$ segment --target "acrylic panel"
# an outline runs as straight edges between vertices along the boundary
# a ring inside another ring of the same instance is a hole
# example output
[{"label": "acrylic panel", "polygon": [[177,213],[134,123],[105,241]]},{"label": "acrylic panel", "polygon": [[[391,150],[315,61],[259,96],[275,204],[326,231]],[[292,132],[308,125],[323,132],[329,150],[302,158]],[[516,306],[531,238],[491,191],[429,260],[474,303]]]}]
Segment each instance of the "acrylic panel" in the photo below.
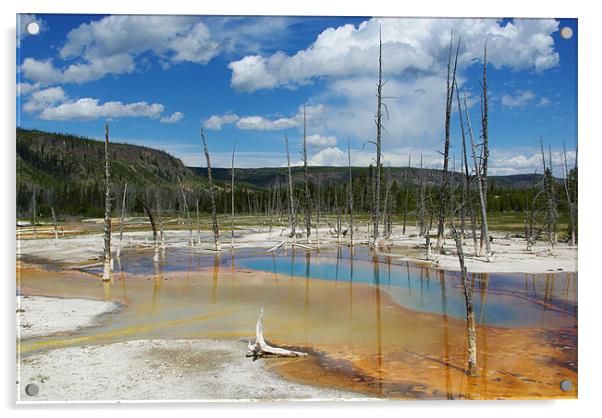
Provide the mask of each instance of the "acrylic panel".
[{"label": "acrylic panel", "polygon": [[309,17],[22,14],[17,16],[16,233],[17,401],[226,401],[416,399],[533,399],[576,398],[578,394],[577,19]]}]

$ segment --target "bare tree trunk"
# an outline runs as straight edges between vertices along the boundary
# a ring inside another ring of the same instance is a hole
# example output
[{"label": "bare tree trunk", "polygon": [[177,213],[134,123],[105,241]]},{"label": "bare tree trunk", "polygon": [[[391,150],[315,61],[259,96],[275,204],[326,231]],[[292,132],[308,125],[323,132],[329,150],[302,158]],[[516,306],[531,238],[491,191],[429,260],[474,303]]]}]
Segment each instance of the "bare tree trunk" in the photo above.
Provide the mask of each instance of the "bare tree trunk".
[{"label": "bare tree trunk", "polygon": [[[408,210],[409,192],[410,188],[409,187],[409,181],[408,176],[405,176],[405,182],[406,182],[405,186],[404,207],[403,214],[403,218],[402,235],[406,236],[407,214]],[[407,173],[409,174],[409,171],[411,167],[411,155],[409,155],[408,164],[408,169]]]},{"label": "bare tree trunk", "polygon": [[440,196],[439,205],[439,219],[437,233],[437,242],[436,247],[439,252],[443,251],[444,238],[445,232],[445,215],[447,208],[447,198],[446,194],[447,190],[448,174],[450,139],[450,124],[453,95],[456,77],[456,72],[460,42],[458,42],[455,57],[455,62],[452,71],[452,65],[453,33],[451,34],[448,58],[447,77],[446,103],[445,120],[445,132],[444,155]]},{"label": "bare tree trunk", "polygon": [[211,168],[210,156],[205,138],[203,129],[201,127],[201,134],[207,165],[207,170],[209,187],[209,191],[210,201],[212,213],[212,226],[214,238],[215,251],[220,251],[219,230],[217,218],[217,214],[215,200],[215,191],[212,177]]},{"label": "bare tree trunk", "polygon": [[309,189],[309,182],[307,160],[307,152],[306,129],[306,107],[304,104],[303,109],[303,155],[304,177],[304,192],[305,202],[304,206],[305,214],[305,225],[307,242],[309,242],[310,237],[311,233],[311,197]]},{"label": "bare tree trunk", "polygon": [[321,218],[321,182],[319,178],[318,179],[316,207],[316,222],[315,226],[316,242],[316,246],[319,253],[320,246],[319,235],[319,226]]},{"label": "bare tree trunk", "polygon": [[[235,177],[234,167],[236,143],[235,143],[232,150],[231,169],[231,248],[234,249],[234,241],[235,219],[235,199],[234,195]],[[272,221],[271,214],[271,209],[270,211],[270,236],[271,234]]]},{"label": "bare tree trunk", "polygon": [[353,179],[351,165],[350,142],[348,136],[348,156],[349,178],[349,199],[350,221],[349,229],[350,235],[350,245],[352,248],[354,244],[353,240],[354,236],[354,218],[353,195]]},{"label": "bare tree trunk", "polygon": [[105,157],[105,211],[104,218],[105,222],[104,241],[103,277],[103,281],[107,281],[111,280],[113,265],[111,254],[111,232],[112,234],[110,211],[111,213],[110,182],[110,172],[109,149],[108,151],[109,143],[109,125],[105,123],[105,145],[104,149]]},{"label": "bare tree trunk", "polygon": [[[575,228],[578,228],[578,145],[576,142],[575,147],[575,160],[573,172],[574,172],[573,198],[573,217],[575,225]],[[576,246],[578,242],[578,235],[576,230],[575,233],[575,240],[574,242]]]},{"label": "bare tree trunk", "polygon": [[123,244],[123,234],[125,218],[126,197],[128,184],[127,185],[127,181],[124,186],[124,188],[122,202],[120,226],[120,237],[119,246],[116,255],[119,259]]},{"label": "bare tree trunk", "polygon": [[166,246],[166,242],[165,238],[163,222],[162,215],[161,211],[160,198],[159,192],[158,191],[156,197],[157,203],[156,201],[157,207],[157,212],[159,221],[160,239],[160,245],[162,250],[164,250]]},{"label": "bare tree trunk", "polygon": [[373,244],[376,245],[379,233],[380,207],[381,177],[380,179],[381,167],[381,154],[382,132],[382,89],[383,85],[382,76],[382,37],[379,32],[379,67],[378,74],[377,97],[377,105],[376,124],[377,128],[376,143],[376,171],[373,185],[374,183],[373,234]]},{"label": "bare tree trunk", "polygon": [[58,241],[58,233],[57,222],[54,209],[51,205],[51,212],[53,220],[53,226],[55,239],[55,243],[59,242]]},{"label": "bare tree trunk", "polygon": [[451,222],[452,235],[453,235],[456,245],[462,278],[463,288],[465,298],[465,302],[467,323],[467,340],[468,360],[466,373],[470,376],[477,376],[477,342],[474,313],[472,299],[472,286],[470,282],[464,260],[464,255],[461,241],[452,217]]},{"label": "bare tree trunk", "polygon": [[159,262],[159,248],[158,231],[155,219],[150,209],[144,201],[139,198],[135,198],[141,205],[144,209],[149,219],[151,225],[153,236],[153,245],[154,251],[153,262]]},{"label": "bare tree trunk", "polygon": [[[483,138],[482,149],[482,167],[480,183],[482,191],[485,208],[485,213],[487,210],[487,204],[488,200],[487,196],[488,192],[488,159],[489,155],[488,142],[488,107],[487,84],[487,45],[486,41],[484,47],[483,70],[482,95],[482,116],[481,120],[482,124],[482,134]],[[490,248],[488,231],[485,231],[486,221],[481,224],[483,228],[481,236],[481,248],[485,245],[488,254],[490,254]]]},{"label": "bare tree trunk", "polygon": [[[458,114],[461,128],[462,146],[462,157],[464,169],[463,196],[463,208],[462,213],[464,213],[464,204],[467,203],[471,222],[471,233],[473,240],[475,255],[478,255],[479,251],[478,242],[476,231],[476,216],[474,206],[470,192],[470,176],[468,159],[465,133],[460,98],[458,89],[456,87],[456,95],[458,107]],[[461,221],[464,223],[464,219]],[[463,226],[463,232],[464,230],[464,225]]]},{"label": "bare tree trunk", "polygon": [[424,175],[423,160],[423,156],[421,153],[420,162],[420,190],[419,213],[419,236],[424,236],[426,232],[426,228],[425,217],[426,213],[425,200],[425,192],[426,192],[425,188]]},{"label": "bare tree trunk", "polygon": [[388,239],[390,236],[389,223],[389,219],[390,213],[389,209],[390,201],[389,203],[390,187],[390,167],[386,170],[385,181],[385,196],[383,204],[383,224],[384,232],[383,230],[384,236]]},{"label": "bare tree trunk", "polygon": [[37,228],[36,223],[37,225],[36,216],[37,209],[36,200],[36,188],[34,185],[33,189],[32,206],[32,220],[34,236],[34,239],[37,239]]},{"label": "bare tree trunk", "polygon": [[572,201],[569,182],[569,176],[566,149],[564,142],[563,143],[563,158],[564,178],[564,182],[567,204],[569,210],[570,222],[571,233],[569,243],[570,246],[574,246],[576,243],[575,226],[576,228],[575,217],[574,202]]},{"label": "bare tree trunk", "polygon": [[553,176],[551,154],[550,150],[550,166],[547,166],[543,144],[543,139],[540,137],[540,142],[543,167],[544,171],[543,176],[542,185],[546,198],[546,228],[549,242],[552,248],[556,245],[556,226],[557,218],[556,207],[553,188]]},{"label": "bare tree trunk", "polygon": [[186,194],[180,179],[178,176],[178,181],[181,192],[183,199],[184,210],[188,220],[189,226],[189,243],[190,247],[193,247],[193,235],[192,220],[190,214],[190,213],[187,202]]},{"label": "bare tree trunk", "polygon": [[197,230],[197,245],[200,246],[201,242],[201,227],[200,220],[199,203],[199,199],[200,199],[197,194],[197,197],[195,201],[196,220]]},{"label": "bare tree trunk", "polygon": [[291,168],[287,134],[285,132],[285,139],[287,156],[288,174],[289,201],[289,225],[291,232],[291,237],[296,238],[295,223],[295,215],[294,200],[293,189]]},{"label": "bare tree trunk", "polygon": [[[486,252],[485,256],[489,262],[491,259],[491,249],[489,235],[487,216],[487,208],[485,200],[484,192],[482,187],[478,187],[480,200],[482,223],[482,232],[485,236],[485,246]],[[482,176],[479,167],[476,155],[476,148],[468,109],[467,105],[466,96],[464,96],[464,102],[467,124],[468,129],[471,142],[472,156],[475,168],[477,179],[479,185],[483,185]],[[481,242],[483,242],[483,237],[481,237]]]}]

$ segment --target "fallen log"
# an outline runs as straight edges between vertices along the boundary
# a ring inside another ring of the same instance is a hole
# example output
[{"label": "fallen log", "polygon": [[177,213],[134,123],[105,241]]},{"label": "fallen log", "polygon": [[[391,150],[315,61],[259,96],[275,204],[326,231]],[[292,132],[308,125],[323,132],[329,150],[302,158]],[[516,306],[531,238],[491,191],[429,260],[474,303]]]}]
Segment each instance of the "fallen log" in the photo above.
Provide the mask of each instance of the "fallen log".
[{"label": "fallen log", "polygon": [[280,247],[286,243],[286,241],[282,241],[273,247],[267,250],[266,252],[273,252],[279,249]]},{"label": "fallen log", "polygon": [[308,246],[293,242],[291,245],[292,246],[294,246],[302,248],[308,250],[312,250],[316,249]]},{"label": "fallen log", "polygon": [[271,356],[282,357],[303,357],[308,355],[307,353],[288,350],[283,348],[273,347],[267,344],[263,336],[263,307],[260,311],[259,317],[256,326],[256,340],[253,345],[249,340],[246,357],[252,357],[256,360],[259,357]]}]

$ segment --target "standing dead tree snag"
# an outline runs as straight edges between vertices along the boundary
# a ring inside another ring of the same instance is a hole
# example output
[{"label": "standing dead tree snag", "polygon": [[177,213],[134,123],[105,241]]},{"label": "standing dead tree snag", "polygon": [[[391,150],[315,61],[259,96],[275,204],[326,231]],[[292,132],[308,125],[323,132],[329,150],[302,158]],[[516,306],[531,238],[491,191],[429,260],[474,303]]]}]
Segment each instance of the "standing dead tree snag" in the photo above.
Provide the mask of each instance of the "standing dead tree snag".
[{"label": "standing dead tree snag", "polygon": [[437,233],[437,242],[436,247],[439,252],[443,251],[445,228],[445,216],[447,208],[447,196],[449,169],[450,131],[450,123],[454,89],[456,84],[456,75],[458,56],[460,45],[460,41],[458,41],[453,68],[452,67],[453,33],[451,35],[449,48],[447,72],[446,99],[445,122],[445,137],[443,158],[444,156],[439,204],[439,215]]},{"label": "standing dead tree snag", "polygon": [[128,185],[126,181],[124,187],[121,211],[120,227],[119,246],[117,250],[116,256],[119,258],[120,256],[123,244],[123,235],[125,219],[126,198]]},{"label": "standing dead tree snag", "polygon": [[379,233],[380,209],[381,177],[381,155],[382,133],[382,111],[383,103],[382,88],[384,84],[382,78],[382,37],[379,32],[379,54],[378,73],[377,96],[376,131],[376,171],[373,182],[374,203],[373,212],[373,244],[376,245]]},{"label": "standing dead tree snag", "polygon": [[556,232],[557,224],[557,212],[554,188],[554,181],[552,165],[551,151],[550,150],[549,163],[549,167],[547,164],[543,144],[543,139],[540,137],[540,142],[542,158],[543,168],[542,191],[544,192],[546,200],[545,207],[545,223],[549,242],[552,247],[554,247],[557,241],[557,236]]},{"label": "standing dead tree snag", "polygon": [[456,245],[462,278],[463,290],[465,298],[466,315],[467,323],[467,342],[468,354],[467,369],[466,371],[469,376],[477,376],[477,339],[476,334],[474,313],[472,299],[472,285],[468,277],[468,273],[465,264],[463,249],[461,239],[459,234],[455,227],[455,226],[452,214],[451,225],[451,231]]},{"label": "standing dead tree snag", "polygon": [[303,109],[303,156],[304,178],[304,208],[306,236],[308,243],[311,233],[311,197],[309,187],[309,180],[307,160],[307,151],[306,128],[306,107],[304,104]]},{"label": "standing dead tree snag", "polygon": [[182,196],[184,209],[186,215],[188,220],[189,228],[189,244],[191,248],[194,245],[193,242],[193,233],[192,222],[186,196],[186,193],[182,184],[180,177],[178,175],[178,182]]},{"label": "standing dead tree snag", "polygon": [[109,149],[109,125],[105,123],[105,142],[104,146],[105,168],[105,208],[104,219],[105,223],[104,240],[103,278],[103,281],[107,281],[111,280],[113,265],[111,254],[111,237],[112,229],[110,213],[111,209],[110,184],[110,172]]},{"label": "standing dead tree snag", "polygon": [[36,188],[34,185],[32,193],[32,222],[34,237],[34,239],[37,239],[37,231],[36,222],[37,224],[36,215],[37,210],[36,203]]},{"label": "standing dead tree snag", "polygon": [[164,231],[163,221],[162,216],[160,202],[160,195],[158,191],[156,197],[157,211],[159,223],[160,241],[160,246],[162,250],[164,250],[166,246],[166,241]]},{"label": "standing dead tree snag", "polygon": [[354,228],[354,218],[353,195],[353,181],[351,165],[350,142],[348,137],[348,156],[349,178],[349,200],[350,222],[349,228],[350,236],[350,246],[353,247],[354,243],[353,244]]},{"label": "standing dead tree snag", "polygon": [[563,141],[563,152],[564,184],[568,209],[569,209],[570,223],[570,232],[569,245],[573,246],[577,244],[576,229],[577,224],[576,219],[576,199],[573,197],[576,196],[577,176],[577,152],[575,152],[575,166],[573,174],[574,178],[573,186],[576,190],[571,194],[570,174],[568,168],[566,147]]},{"label": "standing dead tree snag", "polygon": [[289,149],[288,144],[288,137],[285,132],[285,139],[287,158],[288,173],[289,205],[288,218],[290,231],[290,235],[292,238],[296,238],[295,223],[295,214],[294,199],[292,178]]},{"label": "standing dead tree snag", "polygon": [[[235,225],[234,227],[235,219],[235,198],[234,194],[235,178],[234,167],[235,155],[236,141],[233,146],[232,152],[231,165],[231,248],[234,249],[234,231]],[[270,232],[271,230],[271,221],[270,222]],[[271,220],[271,215],[269,219]]]},{"label": "standing dead tree snag", "polygon": [[[485,213],[487,210],[487,197],[488,189],[487,185],[489,148],[488,145],[488,106],[487,83],[487,45],[486,41],[484,46],[483,67],[482,94],[482,113],[481,117],[482,129],[482,140],[483,138],[481,153],[482,153],[481,170],[481,176],[479,182],[482,191],[485,208]],[[488,231],[485,231],[486,222],[483,222],[482,226],[483,226],[480,243],[482,251],[484,245],[487,249],[487,253],[490,254],[490,248]]]},{"label": "standing dead tree snag", "polygon": [[215,199],[215,191],[212,177],[211,168],[210,156],[207,145],[203,129],[201,127],[201,134],[207,166],[207,173],[208,177],[210,201],[212,213],[212,225],[214,240],[215,250],[220,252],[219,231]]},{"label": "standing dead tree snag", "polygon": [[403,211],[402,235],[406,235],[407,216],[408,210],[408,205],[410,189],[409,184],[409,175],[411,167],[411,155],[409,155],[408,160],[408,170],[406,171],[405,180],[404,206]]},{"label": "standing dead tree snag", "polygon": [[462,144],[462,157],[464,172],[462,207],[462,213],[464,213],[466,209],[468,209],[471,223],[471,234],[473,241],[475,256],[479,253],[478,241],[476,231],[476,215],[474,206],[470,191],[470,174],[465,134],[460,97],[458,89],[456,87],[456,93],[458,108],[458,113],[461,130]]},{"label": "standing dead tree snag", "polygon": [[420,181],[419,189],[420,187],[419,206],[418,210],[419,218],[419,236],[424,236],[426,233],[426,224],[425,220],[426,212],[426,194],[424,174],[423,161],[423,156],[421,153],[420,160]]},{"label": "standing dead tree snag", "polygon": [[144,209],[149,219],[151,225],[153,236],[153,247],[154,251],[153,262],[159,262],[159,241],[157,225],[154,217],[151,210],[148,206],[141,198],[137,197],[136,199]]},{"label": "standing dead tree snag", "polygon": [[[489,232],[488,227],[486,198],[482,187],[479,186],[483,184],[481,171],[476,154],[476,146],[474,141],[474,137],[467,104],[466,95],[464,97],[464,103],[467,126],[471,143],[472,157],[479,187],[477,187],[479,194],[481,211],[482,225],[481,231],[482,235],[485,235],[486,239],[484,239],[485,245],[485,256],[489,262],[491,259],[491,247],[489,237]],[[483,237],[481,237],[481,242],[483,242]],[[480,250],[482,255],[482,246]]]},{"label": "standing dead tree snag", "polygon": [[55,243],[58,243],[58,229],[56,217],[54,208],[55,207],[51,206],[51,212],[53,220],[53,227],[55,239]]}]

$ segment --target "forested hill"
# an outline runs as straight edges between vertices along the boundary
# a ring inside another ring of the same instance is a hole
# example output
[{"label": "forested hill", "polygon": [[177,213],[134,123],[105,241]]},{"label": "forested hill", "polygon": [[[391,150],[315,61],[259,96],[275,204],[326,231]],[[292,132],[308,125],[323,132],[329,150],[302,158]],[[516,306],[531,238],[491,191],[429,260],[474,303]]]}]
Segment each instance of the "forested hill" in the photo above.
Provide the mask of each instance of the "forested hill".
[{"label": "forested hill", "polygon": [[[60,213],[94,216],[102,215],[104,200],[104,142],[66,134],[52,133],[35,130],[17,129],[16,136],[17,196],[17,212],[22,213],[31,210],[31,200],[35,190],[36,199],[41,212],[46,212],[49,206],[53,206]],[[163,151],[141,146],[111,142],[109,149],[113,195],[120,195],[127,182],[130,196],[133,200],[135,196],[146,196],[160,194],[175,198],[179,177],[187,188],[206,186],[206,179],[199,177],[180,160]],[[120,200],[115,199],[115,208]]]},{"label": "forested hill", "polygon": [[[272,167],[268,168],[235,168],[235,180],[263,188],[273,187],[277,183],[282,186],[286,180],[287,174],[287,167]],[[542,175],[528,174],[518,174],[520,175],[488,176],[488,182],[496,187],[507,189],[520,189],[536,187],[542,179]],[[324,185],[330,185],[348,182],[349,174],[349,167],[308,167],[309,176],[312,182],[319,180]],[[421,180],[421,169],[413,167],[386,167],[383,171],[385,176],[389,175],[392,181],[399,183],[409,182],[415,185],[419,185]],[[441,170],[431,169],[423,169],[423,179],[427,186],[440,186],[442,174]],[[213,179],[227,181],[231,178],[231,168],[212,168]],[[303,167],[292,167],[292,175],[295,183],[303,182]],[[372,169],[364,167],[352,167],[353,178],[365,176]],[[206,177],[207,172],[205,167],[188,167],[201,177]],[[460,174],[456,173],[457,181],[460,181]]]},{"label": "forested hill", "polygon": [[[17,129],[17,213],[22,214],[31,213],[34,194],[38,213],[49,214],[51,205],[60,214],[88,216],[102,216],[104,208],[104,141],[64,134],[52,133],[35,130]],[[163,151],[141,146],[111,142],[109,149],[111,164],[111,184],[114,210],[119,210],[125,184],[128,185],[129,211],[142,212],[136,198],[141,198],[154,208],[158,202],[165,211],[181,211],[183,207],[183,197],[178,182],[178,177],[183,184],[189,209],[194,210],[197,202],[201,211],[208,211],[207,172],[206,167],[188,167],[179,159]],[[269,190],[276,184],[285,187],[287,168],[236,168],[235,201],[240,210],[252,212],[264,208],[271,199]],[[341,193],[340,202],[345,200],[344,195],[349,176],[347,167],[309,167],[311,190],[319,190],[325,196]],[[520,189],[532,188],[541,180],[541,176],[527,175],[511,176],[489,176],[489,189],[506,189],[501,194],[521,194]],[[401,184],[420,184],[421,171],[417,168],[393,167],[383,170],[383,180],[390,175],[392,192],[402,193]],[[213,168],[213,175],[216,182],[218,211],[227,213],[229,205],[231,169],[227,168]],[[372,167],[353,167],[354,193],[361,200],[370,193],[372,173]],[[422,173],[427,186],[438,187],[441,180],[440,170],[425,169]],[[296,194],[303,188],[298,185],[303,179],[303,167],[293,167],[293,174]],[[522,196],[508,200],[515,202],[523,201]],[[285,193],[277,193],[284,205]],[[508,206],[516,210],[515,203]]]},{"label": "forested hill", "polygon": [[[77,183],[95,183],[104,181],[104,142],[76,136],[31,130],[17,129],[17,165],[18,181],[33,182],[43,185],[66,181]],[[111,177],[118,183],[128,182],[133,185],[149,185],[177,183],[177,177],[186,179],[198,177],[178,159],[163,151],[145,147],[127,144],[111,143],[109,149],[111,164]]]}]

